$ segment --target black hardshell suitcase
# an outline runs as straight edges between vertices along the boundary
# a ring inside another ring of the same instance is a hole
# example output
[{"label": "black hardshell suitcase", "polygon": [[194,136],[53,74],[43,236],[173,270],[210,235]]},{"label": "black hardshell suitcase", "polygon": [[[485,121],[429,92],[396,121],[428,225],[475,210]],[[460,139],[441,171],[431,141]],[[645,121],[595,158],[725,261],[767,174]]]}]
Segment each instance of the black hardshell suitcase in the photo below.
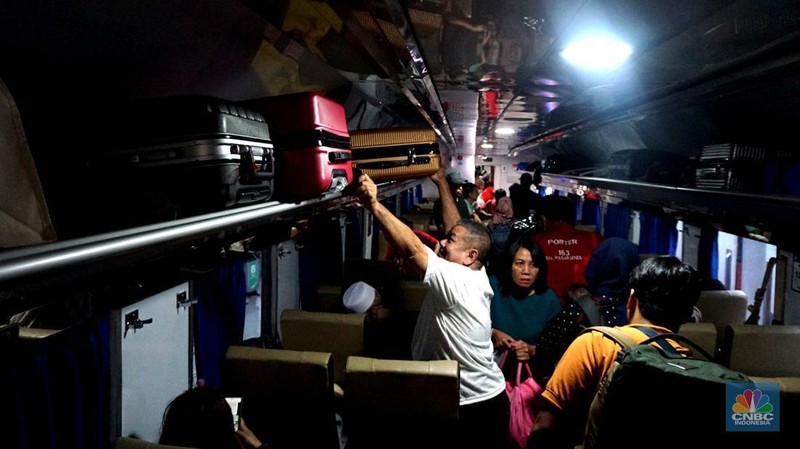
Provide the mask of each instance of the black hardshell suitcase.
[{"label": "black hardshell suitcase", "polygon": [[[142,100],[126,106],[115,119],[114,150],[96,157],[94,163],[103,170],[127,204],[119,209],[133,211],[124,226],[139,224],[131,221],[149,222],[183,217],[266,201],[272,196],[275,168],[269,127],[261,113],[220,98],[196,95],[183,95]],[[145,215],[137,219],[136,213]]]},{"label": "black hardshell suitcase", "polygon": [[679,186],[690,184],[693,173],[690,173],[692,165],[689,159],[675,153],[663,150],[643,149],[627,149],[614,152],[610,155],[607,165],[606,177],[613,179]]},{"label": "black hardshell suitcase", "polygon": [[766,147],[729,143],[704,145],[698,157],[697,167],[695,171],[695,187],[702,189],[757,193],[763,193],[765,189],[765,180],[764,176],[769,155]]}]

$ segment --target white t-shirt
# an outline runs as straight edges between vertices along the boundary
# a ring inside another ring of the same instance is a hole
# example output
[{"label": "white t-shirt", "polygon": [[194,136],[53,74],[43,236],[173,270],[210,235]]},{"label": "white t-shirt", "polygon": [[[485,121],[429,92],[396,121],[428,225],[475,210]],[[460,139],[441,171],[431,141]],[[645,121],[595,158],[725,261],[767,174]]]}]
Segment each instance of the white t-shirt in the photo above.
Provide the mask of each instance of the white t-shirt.
[{"label": "white t-shirt", "polygon": [[412,342],[412,355],[415,360],[455,360],[459,362],[460,372],[460,404],[465,405],[492,398],[505,391],[505,380],[502,372],[494,361],[491,333],[490,303],[493,293],[485,270],[475,271],[469,268],[438,257],[431,249],[427,249],[428,261],[424,282],[430,289],[421,307]]}]

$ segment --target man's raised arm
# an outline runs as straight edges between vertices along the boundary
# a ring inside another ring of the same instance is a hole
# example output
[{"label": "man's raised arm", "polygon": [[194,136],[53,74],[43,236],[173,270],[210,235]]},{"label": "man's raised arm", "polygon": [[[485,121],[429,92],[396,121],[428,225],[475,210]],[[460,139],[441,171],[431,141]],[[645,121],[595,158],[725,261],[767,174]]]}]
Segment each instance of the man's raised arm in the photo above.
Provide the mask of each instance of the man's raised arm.
[{"label": "man's raised arm", "polygon": [[377,200],[377,187],[368,175],[360,175],[355,193],[363,207],[371,213],[381,226],[388,242],[397,248],[397,254],[406,261],[406,265],[415,272],[421,280],[427,268],[428,257],[427,248],[407,225],[401,221]]}]

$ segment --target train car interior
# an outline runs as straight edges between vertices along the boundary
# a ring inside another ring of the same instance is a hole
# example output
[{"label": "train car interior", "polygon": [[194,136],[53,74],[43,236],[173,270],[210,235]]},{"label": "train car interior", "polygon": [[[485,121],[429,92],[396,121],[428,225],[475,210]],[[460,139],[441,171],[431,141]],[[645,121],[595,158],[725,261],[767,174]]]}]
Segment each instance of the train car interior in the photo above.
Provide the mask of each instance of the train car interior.
[{"label": "train car interior", "polygon": [[[166,2],[5,0],[0,7],[0,347],[6,360],[0,369],[0,398],[13,410],[0,426],[6,447],[23,449],[157,447],[164,410],[170,399],[201,383],[262,402],[253,419],[262,430],[301,420],[305,404],[290,400],[279,410],[264,405],[264,396],[279,397],[302,384],[323,404],[317,443],[347,449],[347,409],[366,423],[382,410],[424,421],[411,404],[363,391],[348,403],[348,382],[381,374],[404,388],[419,381],[431,394],[407,397],[440,401],[436,419],[447,425],[439,441],[449,440],[457,400],[458,366],[411,365],[410,339],[429,288],[393,261],[384,231],[351,193],[362,169],[383,169],[441,160],[449,179],[507,190],[528,175],[537,196],[558,195],[572,200],[579,228],[634,242],[641,256],[672,255],[691,265],[708,280],[698,305],[699,321],[681,329],[721,363],[781,387],[782,435],[795,435],[800,399],[800,347],[795,343],[800,327],[800,151],[794,140],[800,117],[800,3],[793,0],[616,0],[187,0]],[[379,201],[418,230],[442,239],[432,210],[439,193],[428,175],[404,173],[378,182]],[[349,132],[379,133],[411,130],[418,151],[402,147],[391,162],[360,159]],[[373,285],[380,299],[375,318],[344,316],[343,293],[357,280]],[[292,447],[294,427],[278,428],[269,447]],[[372,446],[373,433],[363,432],[353,446]]]}]

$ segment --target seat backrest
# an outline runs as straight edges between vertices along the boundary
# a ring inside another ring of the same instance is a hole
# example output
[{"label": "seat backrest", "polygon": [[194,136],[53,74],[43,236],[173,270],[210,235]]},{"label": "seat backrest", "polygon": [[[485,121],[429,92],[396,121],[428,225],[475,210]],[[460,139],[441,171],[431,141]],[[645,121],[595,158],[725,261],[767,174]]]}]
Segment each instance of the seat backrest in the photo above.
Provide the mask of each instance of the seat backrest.
[{"label": "seat backrest", "polygon": [[698,322],[700,323],[689,322],[681,325],[678,334],[683,335],[699,345],[716,359],[717,355],[717,343],[718,339],[716,326],[712,323],[706,322]]},{"label": "seat backrest", "polygon": [[400,265],[394,261],[375,259],[361,259],[349,258],[344,261],[343,266],[342,287],[345,289],[355,282],[362,281],[377,289],[380,293],[382,298],[382,302],[384,306],[393,307],[397,299],[397,287],[401,279]]},{"label": "seat backrest", "polygon": [[[780,404],[779,410],[781,423],[797,423],[800,418],[800,377],[757,377],[751,376],[750,378],[753,382],[760,383],[777,383],[779,388]],[[782,425],[779,432],[751,432],[750,435],[756,434],[760,434],[757,443],[749,447],[765,445],[761,447],[778,447],[785,445],[784,441],[797,441],[800,436],[800,426],[792,425]],[[770,441],[763,438],[766,433],[775,435],[777,441]],[[771,403],[775,403],[775,399],[771,399]]]},{"label": "seat backrest", "polygon": [[348,447],[365,448],[435,447],[439,448],[454,447],[458,443],[457,432],[459,401],[459,366],[455,360],[424,361],[394,360],[350,356],[347,362],[345,396],[346,411],[345,424],[348,430]]},{"label": "seat backrest", "polygon": [[758,325],[734,324],[727,326],[724,337],[723,350],[725,360],[731,369],[753,376],[776,377],[783,377],[800,376],[800,330],[800,326],[794,325]]},{"label": "seat backrest", "polygon": [[247,424],[261,440],[274,449],[305,447],[339,449],[339,442],[334,404],[332,354],[327,352],[297,351],[282,349],[270,349],[239,346],[230,346],[226,352],[223,368],[223,388],[227,395],[242,397],[239,412]]},{"label": "seat backrest", "polygon": [[113,449],[192,449],[187,447],[181,446],[163,445],[139,439],[127,437],[120,437],[113,443]]},{"label": "seat backrest", "polygon": [[422,282],[418,281],[402,280],[399,284],[398,296],[399,296],[398,302],[394,308],[407,311],[416,312],[420,311],[424,300],[427,295],[430,288]]},{"label": "seat backrest", "polygon": [[320,312],[315,312],[286,309],[281,313],[281,335],[283,348],[291,350],[328,352],[333,355],[334,381],[341,386],[344,382],[344,374],[347,357],[351,355],[364,355],[364,330],[365,318],[364,314]]},{"label": "seat backrest", "polygon": [[701,311],[703,322],[715,323],[718,327],[718,331],[722,331],[726,325],[743,323],[746,319],[747,309],[747,295],[744,291],[738,290],[707,290],[701,292],[696,306]]}]

